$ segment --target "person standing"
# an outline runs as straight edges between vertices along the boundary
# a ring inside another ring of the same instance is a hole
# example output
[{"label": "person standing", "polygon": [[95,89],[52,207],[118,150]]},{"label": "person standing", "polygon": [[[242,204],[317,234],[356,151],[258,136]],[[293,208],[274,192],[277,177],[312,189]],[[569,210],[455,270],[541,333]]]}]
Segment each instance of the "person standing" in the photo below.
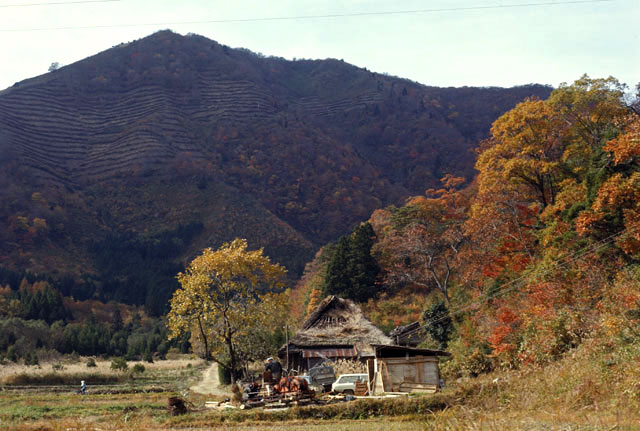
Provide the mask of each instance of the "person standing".
[{"label": "person standing", "polygon": [[274,360],[271,356],[267,359],[267,363],[265,369],[266,371],[270,371],[272,376],[272,380],[276,382],[276,383],[280,381],[282,374],[282,366],[278,360]]}]

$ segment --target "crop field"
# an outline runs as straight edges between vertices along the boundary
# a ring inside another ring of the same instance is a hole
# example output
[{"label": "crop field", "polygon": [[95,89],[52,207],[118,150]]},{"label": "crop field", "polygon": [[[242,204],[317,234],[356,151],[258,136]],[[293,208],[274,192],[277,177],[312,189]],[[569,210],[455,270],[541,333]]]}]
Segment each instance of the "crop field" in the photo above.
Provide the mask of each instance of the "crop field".
[{"label": "crop field", "polygon": [[[366,399],[323,406],[296,407],[271,411],[260,409],[243,410],[236,408],[222,410],[205,408],[205,402],[222,400],[231,395],[224,386],[217,395],[198,394],[191,389],[202,383],[209,366],[204,362],[187,356],[153,363],[141,363],[145,368],[144,372],[132,373],[134,362],[130,362],[127,372],[115,371],[110,368],[111,361],[96,361],[96,367],[86,367],[87,359],[74,359],[28,367],[11,364],[0,366],[0,430],[22,431],[143,430],[221,430],[370,431],[440,430],[490,431],[499,430],[530,431],[640,431],[640,424],[634,403],[625,408],[619,402],[614,409],[610,402],[576,404],[574,396],[571,404],[537,386],[546,384],[533,373],[514,375],[513,384],[506,379],[490,376],[453,383],[442,392],[434,395],[414,396],[385,400]],[[167,410],[168,397],[184,398],[189,409],[186,415],[170,416]],[[96,384],[88,377],[86,395],[76,394],[80,377],[89,375],[102,379],[102,383]],[[522,383],[532,391],[522,391]]]},{"label": "crop field", "polygon": [[[244,411],[237,409],[222,411],[205,408],[205,402],[225,399],[225,395],[202,395],[189,390],[200,381],[208,365],[201,360],[184,357],[182,358],[151,363],[129,362],[126,372],[111,370],[111,361],[95,360],[96,367],[86,367],[87,359],[70,359],[33,366],[24,366],[11,363],[0,366],[0,430],[72,431],[77,430],[217,429],[268,430],[312,430],[399,431],[421,429],[423,419],[414,414],[396,416],[390,412],[389,416],[370,417],[372,412],[345,406],[335,406],[324,413],[314,410],[300,416],[297,408],[272,412],[258,410]],[[173,396],[183,397],[191,411],[184,416],[171,417],[167,410],[167,400]],[[87,381],[87,393],[83,395],[76,393],[83,379]],[[132,373],[135,363],[144,364],[145,370],[140,373]]]},{"label": "crop field", "polygon": [[[126,392],[134,392],[138,390],[143,390],[149,392],[175,391],[186,390],[188,381],[198,378],[204,365],[203,361],[188,358],[151,362],[128,362],[128,369],[119,371],[111,368],[111,361],[94,360],[95,366],[87,367],[87,360],[75,360],[71,359],[34,366],[28,366],[11,363],[0,366],[0,387],[3,392],[27,393],[73,393],[80,388],[80,382],[85,379],[90,394]],[[144,367],[144,371],[135,371],[135,365],[139,367]]]},{"label": "crop field", "polygon": [[[95,360],[95,367],[86,367],[87,359],[77,360],[69,359],[58,362],[46,363],[36,367],[13,364],[0,366],[0,429],[24,430],[121,429],[133,419],[143,417],[152,421],[157,417],[166,416],[167,397],[188,391],[189,385],[198,380],[206,364],[202,360],[187,358],[151,362],[129,362],[127,371],[118,371],[111,369],[111,361]],[[77,394],[81,380],[87,381],[87,393],[83,395]],[[144,365],[144,371],[132,372],[135,364]]]}]

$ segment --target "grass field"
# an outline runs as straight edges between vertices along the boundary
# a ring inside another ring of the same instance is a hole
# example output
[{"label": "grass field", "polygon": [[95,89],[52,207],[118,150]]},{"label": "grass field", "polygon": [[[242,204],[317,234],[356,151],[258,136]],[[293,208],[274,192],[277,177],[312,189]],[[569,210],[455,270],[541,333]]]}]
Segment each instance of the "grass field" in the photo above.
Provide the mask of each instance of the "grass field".
[{"label": "grass field", "polygon": [[[102,375],[120,375],[123,373],[110,369],[111,361],[105,360],[95,360],[96,367],[86,367],[87,359],[68,359],[54,362],[44,363],[38,366],[27,366],[10,362],[4,365],[0,366],[0,383],[3,383],[7,378],[18,374],[43,375],[51,373],[66,374],[71,374],[94,373]],[[130,369],[137,363],[144,365],[146,374],[165,377],[169,379],[173,378],[190,365],[193,367],[201,366],[204,362],[199,359],[193,359],[188,357],[184,357],[179,359],[170,359],[151,363],[139,361],[132,361],[128,363]]]},{"label": "grass field", "polygon": [[[500,430],[531,431],[640,431],[640,368],[637,363],[639,349],[635,346],[608,354],[606,364],[594,359],[603,358],[594,346],[585,345],[564,360],[542,369],[528,369],[453,381],[440,394],[387,400],[360,400],[353,402],[269,412],[260,409],[219,411],[204,408],[204,402],[221,396],[199,395],[188,390],[199,380],[207,365],[202,361],[187,357],[149,364],[144,362],[145,371],[131,380],[128,375],[110,370],[110,361],[97,361],[97,367],[89,369],[106,376],[125,376],[124,381],[101,386],[88,382],[88,393],[84,396],[75,394],[78,385],[30,385],[22,386],[0,385],[0,430],[31,431],[132,430],[186,430],[225,429],[230,430],[369,431],[440,430],[489,431]],[[12,376],[23,374],[41,376],[57,373],[73,377],[87,372],[86,359],[53,364],[43,364],[40,368],[11,365],[0,366],[1,381],[11,380]],[[180,396],[188,402],[191,411],[184,416],[172,417],[167,413],[167,399],[171,396]]]}]

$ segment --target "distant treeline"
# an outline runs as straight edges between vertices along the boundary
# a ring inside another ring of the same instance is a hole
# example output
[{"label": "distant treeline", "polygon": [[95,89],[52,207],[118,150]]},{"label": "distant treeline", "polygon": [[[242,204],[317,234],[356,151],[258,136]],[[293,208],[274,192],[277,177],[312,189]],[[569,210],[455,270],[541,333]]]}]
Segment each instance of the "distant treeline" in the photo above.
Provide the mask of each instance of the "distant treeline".
[{"label": "distant treeline", "polygon": [[125,325],[118,316],[111,324],[98,323],[92,315],[86,322],[65,324],[62,320],[49,324],[42,320],[29,320],[13,317],[0,320],[0,358],[17,361],[21,358],[31,358],[39,353],[48,355],[53,351],[65,354],[76,353],[83,355],[96,355],[123,356],[129,360],[143,359],[150,361],[154,358],[163,358],[172,346],[184,353],[189,352],[190,344],[187,338],[169,342],[165,326],[161,320],[157,319],[142,323],[137,317]]},{"label": "distant treeline", "polygon": [[203,231],[202,222],[191,222],[170,230],[164,230],[152,235],[130,232],[109,234],[104,239],[94,242],[90,248],[99,272],[102,286],[99,299],[119,302],[136,305],[144,305],[146,310],[150,315],[159,316],[166,313],[169,299],[178,286],[176,274],[184,269],[184,263],[176,261],[194,238]]},{"label": "distant treeline", "polygon": [[[120,306],[113,302],[105,304],[80,302],[72,300],[65,300],[59,288],[69,286],[65,283],[28,273],[19,273],[5,269],[0,269],[0,359],[4,357],[14,361],[24,357],[26,363],[31,363],[34,357],[53,351],[66,354],[125,356],[130,359],[141,358],[151,360],[154,356],[164,357],[170,347],[174,347],[184,352],[190,349],[188,339],[169,342],[165,325],[160,318],[143,318],[136,312],[129,316],[125,325],[120,312]],[[91,310],[101,313],[98,320]]]},{"label": "distant treeline", "polygon": [[[178,285],[175,277],[184,267],[177,259],[194,238],[203,230],[203,224],[199,222],[191,222],[170,230],[165,230],[152,234],[138,234],[133,232],[113,233],[91,243],[90,249],[99,274],[83,274],[75,278],[69,275],[58,278],[54,278],[47,274],[36,274],[26,271],[15,271],[0,267],[0,287],[9,286],[13,291],[18,291],[23,280],[29,283],[45,282],[52,288],[43,292],[44,298],[38,293],[34,303],[34,311],[18,314],[25,319],[41,319],[51,323],[57,320],[64,320],[71,317],[60,309],[62,301],[57,299],[59,295],[79,300],[96,299],[104,302],[113,301],[134,305],[144,305],[147,313],[153,316],[160,316],[166,313],[168,301]],[[39,315],[45,302],[47,307],[41,312],[46,315]],[[50,307],[56,310],[49,312]]]}]

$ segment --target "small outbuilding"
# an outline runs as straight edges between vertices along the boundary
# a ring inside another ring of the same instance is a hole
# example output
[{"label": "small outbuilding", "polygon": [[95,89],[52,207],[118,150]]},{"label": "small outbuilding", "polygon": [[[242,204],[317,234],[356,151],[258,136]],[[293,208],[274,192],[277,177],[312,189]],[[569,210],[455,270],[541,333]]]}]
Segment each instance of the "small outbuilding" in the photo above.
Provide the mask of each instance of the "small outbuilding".
[{"label": "small outbuilding", "polygon": [[372,344],[391,344],[392,340],[371,322],[365,318],[361,310],[353,301],[333,296],[329,296],[322,301],[315,310],[303,324],[300,330],[278,352],[278,356],[286,363],[288,358],[289,369],[295,369],[301,372],[309,369],[327,359],[333,360],[344,359],[359,360],[364,362],[368,359],[373,359],[375,354]]},{"label": "small outbuilding", "polygon": [[394,345],[374,344],[375,359],[368,361],[368,369],[371,394],[379,394],[385,392],[436,392],[440,386],[439,356],[450,356],[450,353],[442,351]]},{"label": "small outbuilding", "polygon": [[425,332],[422,324],[418,321],[403,326],[399,326],[390,331],[388,335],[392,339],[394,344],[405,346],[416,347],[425,340]]}]

